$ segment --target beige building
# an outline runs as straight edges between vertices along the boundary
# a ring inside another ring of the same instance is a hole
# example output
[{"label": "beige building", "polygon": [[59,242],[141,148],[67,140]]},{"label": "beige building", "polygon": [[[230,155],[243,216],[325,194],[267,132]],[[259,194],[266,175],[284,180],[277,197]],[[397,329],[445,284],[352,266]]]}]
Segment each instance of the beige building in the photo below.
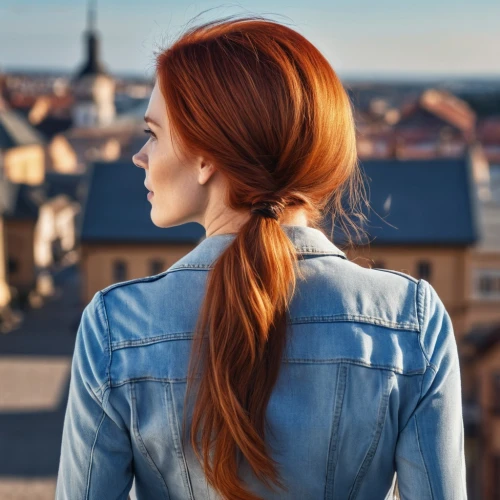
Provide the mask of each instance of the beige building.
[{"label": "beige building", "polygon": [[82,300],[86,305],[97,291],[115,283],[148,276],[158,274],[166,270],[195,247],[197,243],[180,240],[176,242],[163,243],[143,242],[132,243],[125,238],[123,242],[118,241],[110,242],[82,241],[81,246],[80,260],[82,280]]},{"label": "beige building", "polygon": [[36,285],[36,269],[34,255],[34,238],[39,208],[45,197],[43,187],[12,183],[4,178],[0,183],[3,198],[2,225],[2,234],[6,273],[6,281],[11,293],[11,298],[15,298],[22,304],[27,298],[29,293]]},{"label": "beige building", "polygon": [[34,238],[34,257],[37,268],[49,268],[60,261],[64,255],[75,249],[77,241],[77,218],[81,210],[81,204],[73,200],[67,194],[61,194],[48,200],[40,207],[39,216],[36,224]]},{"label": "beige building", "polygon": [[36,185],[43,182],[45,174],[45,142],[41,135],[17,112],[7,108],[5,104],[0,100],[0,174],[11,181],[17,183],[23,183],[32,185]]},{"label": "beige building", "polygon": [[65,255],[74,250],[77,245],[77,233],[85,180],[82,176],[48,173],[43,184],[35,186],[13,183],[7,179],[0,179],[0,307],[11,305],[15,308],[23,305],[33,291],[38,289],[40,271],[52,269]]}]

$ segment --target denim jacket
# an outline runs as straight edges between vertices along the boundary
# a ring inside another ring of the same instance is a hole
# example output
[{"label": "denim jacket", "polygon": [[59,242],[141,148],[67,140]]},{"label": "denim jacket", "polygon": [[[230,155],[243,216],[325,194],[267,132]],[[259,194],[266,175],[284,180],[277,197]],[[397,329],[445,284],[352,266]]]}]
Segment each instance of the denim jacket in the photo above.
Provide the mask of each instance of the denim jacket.
[{"label": "denim jacket", "polygon": [[[273,493],[257,480],[244,460],[239,472],[249,489],[265,499],[316,500],[320,499],[361,500],[392,499],[396,478],[402,499],[466,500],[466,486],[460,369],[457,346],[450,317],[433,287],[427,282],[396,271],[363,268],[353,262],[319,229],[300,226],[282,225],[302,258],[299,263],[306,279],[299,281],[291,304],[287,340],[281,370],[267,409],[267,420],[273,431],[265,440],[289,491]],[[211,236],[202,240],[194,249],[161,274],[113,284],[97,292],[83,312],[76,339],[64,426],[55,500],[102,500],[127,499],[133,482],[138,500],[151,499],[190,500],[221,499],[207,483],[190,444],[181,445],[181,427],[189,352],[197,315],[203,296],[206,277],[214,261],[234,237],[234,233]]]}]

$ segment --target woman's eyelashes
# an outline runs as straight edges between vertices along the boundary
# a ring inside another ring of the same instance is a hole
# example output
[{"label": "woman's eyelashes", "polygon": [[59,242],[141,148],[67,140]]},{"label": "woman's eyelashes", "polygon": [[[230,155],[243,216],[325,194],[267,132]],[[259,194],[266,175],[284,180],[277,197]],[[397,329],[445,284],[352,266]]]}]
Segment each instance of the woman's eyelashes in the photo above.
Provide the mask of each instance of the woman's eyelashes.
[{"label": "woman's eyelashes", "polygon": [[149,129],[144,129],[144,132],[149,135],[155,138],[156,138],[156,137],[153,131]]}]

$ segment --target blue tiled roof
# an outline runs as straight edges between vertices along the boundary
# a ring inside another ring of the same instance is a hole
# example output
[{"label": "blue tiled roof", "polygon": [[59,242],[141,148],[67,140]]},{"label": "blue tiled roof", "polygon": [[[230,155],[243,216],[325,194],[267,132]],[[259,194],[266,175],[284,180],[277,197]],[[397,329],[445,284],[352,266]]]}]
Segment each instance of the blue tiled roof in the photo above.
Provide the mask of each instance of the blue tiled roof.
[{"label": "blue tiled roof", "polygon": [[[372,208],[363,210],[369,221],[364,227],[370,239],[359,242],[374,245],[416,244],[465,245],[476,243],[479,235],[478,206],[470,165],[466,157],[419,160],[381,159],[360,161],[360,167],[364,174],[368,198]],[[343,243],[345,239],[340,231],[336,229],[335,238]]]},{"label": "blue tiled roof", "polygon": [[91,164],[88,174],[88,190],[83,209],[84,210],[80,237],[80,242],[117,242],[121,243],[132,242],[157,243],[191,243],[196,244],[206,235],[203,226],[194,222],[168,228],[160,228],[154,225],[151,219],[151,204],[147,199],[147,190],[144,185],[145,175],[144,170],[137,167],[130,161],[119,161],[115,162],[96,162]]},{"label": "blue tiled roof", "polygon": [[[364,210],[369,222],[365,227],[371,245],[426,244],[453,245],[467,245],[476,242],[478,227],[475,191],[467,158],[458,159],[404,160],[363,160],[360,165],[367,183],[367,193],[371,207],[370,211]],[[151,205],[146,197],[147,191],[144,186],[145,172],[128,161],[94,163],[89,172],[89,188],[84,210],[81,237],[81,241],[120,242],[159,242],[198,243],[205,235],[204,228],[195,222],[168,228],[157,228],[150,219]],[[336,243],[343,243],[341,232],[337,227],[333,237]],[[324,222],[328,231],[328,216]]]}]

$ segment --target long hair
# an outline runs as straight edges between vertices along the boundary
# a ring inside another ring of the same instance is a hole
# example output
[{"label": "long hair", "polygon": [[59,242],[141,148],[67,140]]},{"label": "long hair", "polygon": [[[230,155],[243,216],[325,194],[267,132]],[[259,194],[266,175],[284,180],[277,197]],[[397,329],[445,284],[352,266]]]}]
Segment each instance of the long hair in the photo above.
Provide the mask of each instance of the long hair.
[{"label": "long hair", "polygon": [[320,51],[302,35],[288,27],[260,16],[248,16],[236,19],[231,16],[190,28],[168,47],[156,55],[156,78],[165,100],[171,127],[186,154],[201,155],[211,160],[227,181],[226,206],[250,215],[233,240],[217,259],[209,273],[191,350],[183,423],[183,435],[186,429],[187,400],[198,377],[196,404],[192,413],[191,444],[210,484],[225,498],[256,500],[260,498],[247,490],[238,475],[238,465],[244,456],[256,476],[269,488],[287,489],[277,471],[277,463],[271,457],[265,443],[266,407],[278,376],[286,339],[287,312],[300,272],[294,247],[278,220],[249,213],[253,203],[270,200],[305,209],[309,227],[320,229],[325,210],[332,214],[332,220],[342,219],[342,227],[358,229],[345,210],[347,200],[352,208],[362,199],[363,186],[358,163],[352,103],[339,78]]}]

